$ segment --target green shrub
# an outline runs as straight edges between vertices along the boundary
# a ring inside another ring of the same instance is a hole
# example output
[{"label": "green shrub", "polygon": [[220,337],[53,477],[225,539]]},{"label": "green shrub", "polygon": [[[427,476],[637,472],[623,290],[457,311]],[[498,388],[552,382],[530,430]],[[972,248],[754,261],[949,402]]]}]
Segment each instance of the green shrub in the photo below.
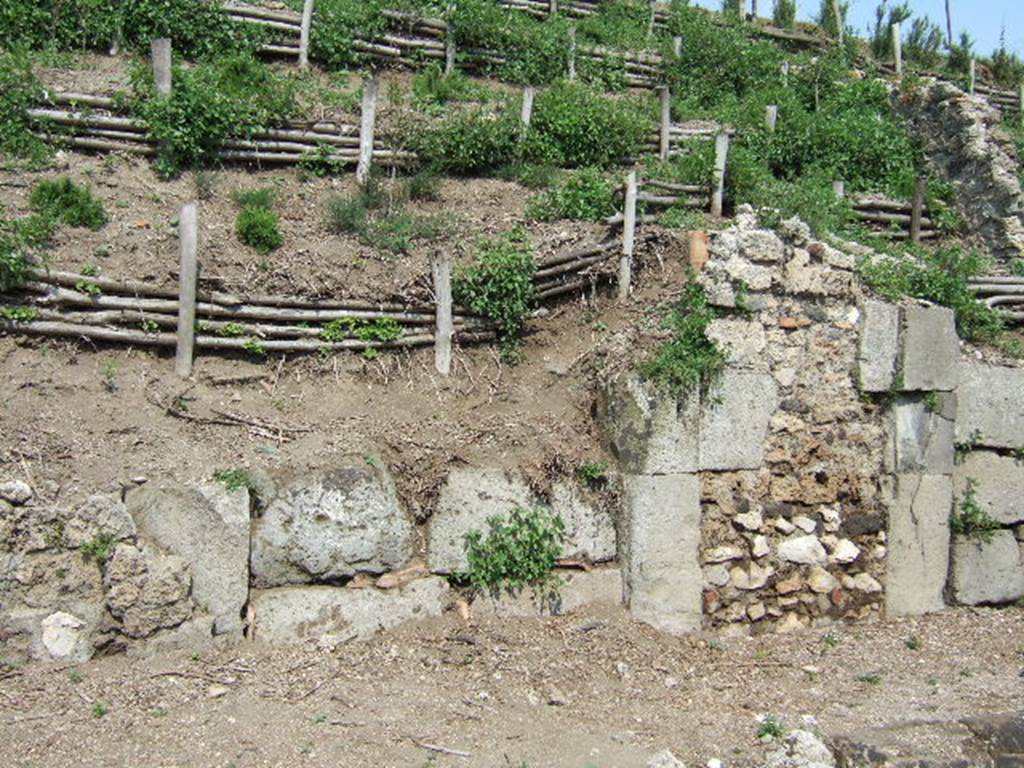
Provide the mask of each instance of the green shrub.
[{"label": "green shrub", "polygon": [[[356,37],[368,39],[384,32],[387,28],[387,21],[382,12],[389,5],[376,0],[317,0],[315,11],[316,21],[312,27],[310,43],[310,58],[330,69],[345,69],[362,62],[366,55],[354,49],[353,44]],[[297,2],[296,9],[301,10],[303,2]]]},{"label": "green shrub", "polygon": [[650,119],[641,106],[630,100],[612,99],[580,83],[560,82],[538,94],[523,152],[530,160],[567,167],[596,166],[603,167],[639,153],[642,143],[651,129]]},{"label": "green shrub", "polygon": [[870,287],[884,297],[893,300],[910,297],[928,300],[954,309],[958,329],[962,337],[971,340],[994,341],[1004,328],[1002,317],[997,312],[977,299],[967,283],[970,278],[985,273],[988,261],[978,254],[950,246],[934,251],[916,251],[911,249],[872,260],[866,259],[859,262],[858,271]]},{"label": "green shrub", "polygon": [[243,138],[255,131],[290,115],[294,108],[294,83],[249,55],[242,52],[187,69],[174,67],[174,86],[170,97],[158,97],[153,90],[151,72],[140,67],[133,73],[133,111],[147,126],[150,133],[159,143],[157,169],[163,175],[172,177],[184,169],[208,164],[225,139],[234,137]]},{"label": "green shrub", "polygon": [[[50,152],[45,144],[31,133],[31,122],[26,113],[27,109],[38,106],[43,96],[42,86],[33,74],[30,62],[23,57],[0,52],[0,155],[40,160]],[[0,29],[3,28],[3,12],[0,10]]]},{"label": "green shrub", "polygon": [[336,234],[360,234],[366,230],[369,209],[365,198],[361,194],[353,197],[336,196],[329,198],[326,206],[328,230]]},{"label": "green shrub", "polygon": [[90,539],[82,543],[79,548],[82,555],[86,560],[93,560],[102,565],[110,556],[116,543],[114,536],[105,532],[99,532]]},{"label": "green shrub", "polygon": [[430,167],[419,171],[409,178],[406,183],[406,195],[410,200],[419,201],[431,201],[438,200],[440,196],[441,177],[439,173]]},{"label": "green shrub", "polygon": [[490,95],[489,89],[475,83],[463,73],[456,70],[446,75],[440,64],[432,63],[415,75],[412,82],[413,102],[422,108],[440,107],[451,102],[478,100],[487,99]]},{"label": "green shrub", "polygon": [[268,187],[263,187],[250,190],[240,190],[233,193],[232,198],[237,205],[242,208],[259,208],[270,210],[273,208],[275,193],[273,189]]},{"label": "green shrub", "polygon": [[726,365],[724,352],[705,333],[717,315],[709,303],[702,287],[691,279],[687,284],[679,301],[670,307],[662,323],[662,327],[671,332],[671,337],[663,343],[653,356],[640,364],[639,371],[642,377],[659,384],[679,396],[696,388],[706,390]]},{"label": "green shrub", "polygon": [[235,491],[244,488],[254,492],[257,488],[257,484],[245,469],[235,469],[219,470],[213,473],[214,480],[222,484],[230,491]]},{"label": "green shrub", "polygon": [[55,180],[41,180],[33,191],[30,198],[30,208],[41,216],[74,227],[81,227],[98,230],[106,223],[107,219],[102,203],[94,197],[89,188],[77,185],[66,176]]},{"label": "green shrub", "polygon": [[236,233],[240,242],[254,249],[261,254],[266,255],[280,247],[284,241],[279,229],[279,216],[268,208],[252,206],[247,206],[240,210],[236,219]]},{"label": "green shrub", "polygon": [[598,487],[606,482],[608,470],[608,463],[604,461],[585,462],[578,468],[576,473],[578,482],[586,488],[591,489]]},{"label": "green shrub", "polygon": [[964,495],[950,516],[950,527],[955,534],[972,537],[984,543],[988,543],[992,540],[994,532],[1000,528],[999,523],[991,517],[989,513],[981,507],[976,498],[977,481],[973,479],[968,479]]},{"label": "green shrub", "polygon": [[508,164],[517,153],[520,133],[518,118],[507,104],[496,107],[482,106],[456,111],[437,123],[430,126],[416,136],[413,141],[414,148],[427,163],[438,170],[458,174],[484,173]]},{"label": "green shrub", "polygon": [[511,354],[516,348],[516,337],[523,325],[530,308],[533,291],[532,278],[536,268],[532,250],[522,230],[516,230],[504,236],[483,240],[478,244],[476,264],[458,271],[453,282],[453,297],[455,302],[498,322],[506,350]]},{"label": "green shrub", "polygon": [[[849,2],[844,0],[837,2],[834,0],[821,0],[816,19],[819,26],[829,35],[834,38],[838,37],[840,29],[845,27],[849,9]],[[839,17],[836,16],[836,7],[838,5]]]},{"label": "green shrub", "polygon": [[516,508],[510,514],[507,520],[501,515],[489,518],[486,538],[482,531],[473,530],[465,535],[465,548],[468,564],[467,572],[458,575],[476,591],[495,594],[502,591],[517,592],[526,587],[531,587],[537,596],[546,596],[558,590],[560,582],[554,574],[564,537],[564,523],[559,516],[543,508],[526,509]]},{"label": "green shrub", "polygon": [[879,60],[891,61],[894,56],[894,51],[891,30],[893,24],[905,22],[913,15],[908,3],[895,3],[891,6],[886,5],[888,1],[884,0],[876,7],[875,23],[870,42],[871,51],[875,58]]},{"label": "green shrub", "polygon": [[795,26],[796,14],[796,4],[795,0],[775,0],[773,8],[773,13],[772,18],[774,26],[784,29],[791,30]]},{"label": "green shrub", "polygon": [[542,189],[551,186],[556,180],[559,174],[559,169],[552,165],[523,162],[513,162],[498,169],[495,174],[500,178],[518,183],[525,187],[532,189]]},{"label": "green shrub", "polygon": [[599,221],[613,214],[615,209],[614,200],[615,184],[606,177],[599,169],[584,169],[570,174],[562,181],[539,195],[532,197],[527,203],[527,216],[532,219],[542,221],[551,221],[562,219],[589,221]]},{"label": "green shrub", "polygon": [[924,68],[931,69],[939,66],[942,60],[942,51],[945,41],[942,31],[935,23],[924,17],[919,17],[914,19],[904,44],[903,50],[907,60]]}]

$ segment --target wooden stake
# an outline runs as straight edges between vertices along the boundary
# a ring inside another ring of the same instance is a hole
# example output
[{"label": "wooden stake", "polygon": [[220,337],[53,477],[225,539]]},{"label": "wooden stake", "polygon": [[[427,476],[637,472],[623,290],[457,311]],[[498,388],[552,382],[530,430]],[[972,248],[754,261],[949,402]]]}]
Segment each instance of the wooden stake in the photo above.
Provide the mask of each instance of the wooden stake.
[{"label": "wooden stake", "polygon": [[894,23],[891,27],[892,41],[893,43],[895,68],[897,76],[902,76],[903,71],[902,48],[902,42],[901,27],[900,23]]},{"label": "wooden stake", "polygon": [[976,89],[976,61],[973,57],[969,62],[968,89],[968,93],[971,95],[975,95]]},{"label": "wooden stake", "polygon": [[833,193],[837,199],[841,199],[845,198],[845,181],[841,180],[837,180],[833,182]]},{"label": "wooden stake", "polygon": [[835,18],[837,31],[837,41],[841,47],[844,43],[845,32],[844,25],[844,21],[841,14],[839,0],[831,0],[833,14]]},{"label": "wooden stake", "polygon": [[722,132],[716,137],[715,152],[714,177],[711,204],[711,216],[716,217],[722,217],[725,180],[725,175],[730,141],[728,133]]},{"label": "wooden stake", "polygon": [[569,27],[568,34],[569,38],[568,63],[568,80],[573,81],[576,77],[576,28],[574,25]]},{"label": "wooden stake", "polygon": [[172,51],[171,40],[167,38],[156,38],[151,41],[151,56],[156,90],[159,96],[170,96],[172,88]]},{"label": "wooden stake", "polygon": [[750,0],[750,7],[751,7],[749,19],[752,21],[756,21],[758,17],[758,4],[757,0]]},{"label": "wooden stake", "polygon": [[788,80],[790,69],[790,63],[786,60],[782,65],[781,72],[782,70],[783,86],[788,88]]},{"label": "wooden stake", "polygon": [[627,176],[626,182],[623,229],[623,241],[618,274],[618,297],[620,301],[626,300],[630,294],[631,286],[631,273],[632,261],[635,245],[636,213],[638,187],[636,171],[631,171]]},{"label": "wooden stake", "polygon": [[451,258],[447,252],[438,252],[432,261],[432,271],[436,309],[435,360],[435,367],[439,374],[446,376],[450,375],[452,351],[453,322],[452,315]]},{"label": "wooden stake", "polygon": [[769,132],[775,133],[778,116],[778,106],[774,105],[770,105],[766,107],[766,113],[765,117],[766,121],[766,126]]},{"label": "wooden stake", "polygon": [[924,202],[926,194],[926,181],[924,177],[918,177],[916,181],[915,191],[912,204],[910,227],[910,240],[915,243],[919,243],[921,239],[921,228]]},{"label": "wooden stake", "polygon": [[1024,127],[1024,81],[1021,82],[1019,89],[1018,103],[1019,109],[1019,117],[1022,127]]},{"label": "wooden stake", "polygon": [[308,69],[308,53],[310,37],[312,18],[315,0],[305,0],[303,9],[300,33],[298,64],[301,69]]},{"label": "wooden stake", "polygon": [[671,107],[670,90],[668,86],[659,86],[660,108],[659,158],[664,162],[669,159],[670,141],[671,113]]},{"label": "wooden stake", "polygon": [[558,0],[549,0],[549,15],[553,15],[557,14],[558,10]]},{"label": "wooden stake", "polygon": [[374,75],[364,81],[361,111],[359,155],[356,173],[356,181],[362,187],[367,183],[371,171],[374,140],[376,106],[379,88],[379,82]]},{"label": "wooden stake", "polygon": [[676,59],[681,58],[682,50],[683,38],[680,36],[675,36],[673,39],[673,52]]},{"label": "wooden stake", "polygon": [[525,139],[530,125],[532,115],[532,111],[536,90],[534,86],[526,86],[523,91],[521,113],[521,137]]},{"label": "wooden stake", "polygon": [[445,75],[450,75],[455,71],[456,55],[456,46],[455,35],[450,25],[449,26],[445,38],[445,64],[444,71]]},{"label": "wooden stake", "polygon": [[177,339],[175,366],[175,373],[182,378],[188,378],[192,372],[195,338],[196,300],[198,277],[198,262],[197,258],[198,234],[197,207],[195,203],[189,203],[182,207],[179,218],[179,236],[181,248],[180,252]]},{"label": "wooden stake", "polygon": [[652,37],[654,33],[656,10],[656,0],[650,0],[649,6],[650,10],[649,21],[647,36]]}]

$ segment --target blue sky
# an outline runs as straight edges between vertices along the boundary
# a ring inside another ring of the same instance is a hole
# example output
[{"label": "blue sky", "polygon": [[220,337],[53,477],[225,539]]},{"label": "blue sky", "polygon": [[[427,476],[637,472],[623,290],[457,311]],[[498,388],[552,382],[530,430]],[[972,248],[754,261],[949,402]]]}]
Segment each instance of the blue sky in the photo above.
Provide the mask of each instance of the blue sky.
[{"label": "blue sky", "polygon": [[[950,0],[953,19],[954,35],[958,37],[961,30],[967,30],[976,41],[975,48],[980,54],[988,55],[999,45],[1000,31],[1005,23],[1007,47],[1019,54],[1024,55],[1024,2],[1020,0]],[[874,21],[874,14],[879,0],[850,0],[850,23],[861,35]],[[944,0],[909,0],[909,4],[916,14],[928,16],[945,31]],[[820,4],[820,0],[798,0],[798,19],[809,19],[816,15]],[[759,15],[770,15],[773,0],[758,0]],[[693,0],[694,4],[709,8],[721,8],[721,0]],[[898,0],[889,0],[890,4]]]}]

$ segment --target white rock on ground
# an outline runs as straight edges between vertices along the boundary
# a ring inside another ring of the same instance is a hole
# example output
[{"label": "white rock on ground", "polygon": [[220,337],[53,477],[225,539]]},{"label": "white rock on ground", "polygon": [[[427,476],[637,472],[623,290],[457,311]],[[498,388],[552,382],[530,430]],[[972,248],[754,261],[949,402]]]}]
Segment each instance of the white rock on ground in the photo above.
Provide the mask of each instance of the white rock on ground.
[{"label": "white rock on ground", "polygon": [[663,750],[652,757],[646,764],[646,768],[685,768],[685,764],[680,760],[669,750]]},{"label": "white rock on ground", "polygon": [[764,768],[835,768],[836,762],[834,757],[826,745],[814,734],[805,730],[794,730],[786,734],[778,748],[770,752]]}]

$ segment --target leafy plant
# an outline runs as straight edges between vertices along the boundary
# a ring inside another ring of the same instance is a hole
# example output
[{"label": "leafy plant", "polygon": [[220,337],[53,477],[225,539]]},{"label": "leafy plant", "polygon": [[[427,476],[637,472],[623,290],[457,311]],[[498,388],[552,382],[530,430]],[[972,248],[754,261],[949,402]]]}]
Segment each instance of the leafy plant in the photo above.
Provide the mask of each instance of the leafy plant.
[{"label": "leafy plant", "polygon": [[73,227],[81,227],[97,230],[105,224],[107,219],[102,203],[94,197],[90,189],[76,184],[67,177],[63,177],[53,180],[43,180],[39,182],[30,197],[30,208],[37,213],[54,221],[59,221]]},{"label": "leafy plant", "polygon": [[537,595],[546,595],[558,590],[561,581],[552,573],[561,551],[565,527],[561,517],[544,508],[515,508],[506,519],[501,514],[488,519],[486,537],[482,531],[474,530],[466,534],[464,543],[468,564],[467,572],[458,575],[476,591],[495,593],[505,590],[516,593],[525,587],[531,587]]},{"label": "leafy plant", "polygon": [[780,739],[784,736],[785,732],[783,724],[775,715],[769,713],[761,717],[757,733],[758,738],[764,740],[775,740]]},{"label": "leafy plant", "polygon": [[115,543],[115,539],[113,535],[105,532],[99,532],[90,539],[82,543],[79,548],[83,557],[88,560],[93,560],[100,564],[104,564],[111,554]]},{"label": "leafy plant", "polygon": [[532,278],[536,268],[532,250],[522,230],[515,230],[501,237],[481,240],[478,245],[475,265],[458,271],[453,282],[453,297],[455,302],[496,321],[501,329],[502,340],[507,352],[513,353],[517,345],[517,336],[529,311],[533,292]]},{"label": "leafy plant", "polygon": [[224,485],[230,491],[236,491],[244,488],[250,491],[256,491],[257,485],[251,476],[246,470],[236,468],[234,469],[218,470],[213,474],[214,480]]},{"label": "leafy plant", "polygon": [[582,486],[592,489],[602,485],[607,479],[608,463],[604,461],[595,461],[582,464],[577,470],[577,479]]},{"label": "leafy plant", "polygon": [[976,497],[977,487],[977,481],[971,477],[967,482],[963,498],[959,502],[958,509],[954,509],[950,519],[950,527],[955,534],[972,537],[984,543],[989,543],[992,539],[995,531],[1000,528],[999,524],[978,502]]},{"label": "leafy plant", "polygon": [[266,255],[280,247],[284,241],[279,229],[279,218],[277,214],[267,208],[251,206],[245,206],[239,212],[236,219],[236,233],[240,242],[253,248],[259,253]]},{"label": "leafy plant", "polygon": [[1,51],[8,46],[2,40],[3,30],[11,28],[5,25],[6,14],[0,5],[0,156],[19,157],[39,161],[49,154],[46,144],[32,133],[28,109],[38,106],[43,94],[42,86],[33,74],[31,64],[26,57]]},{"label": "leafy plant", "polygon": [[512,160],[518,149],[520,130],[518,119],[507,103],[479,106],[452,112],[443,119],[429,126],[413,137],[412,146],[425,161],[437,170],[457,174],[479,174],[499,168]]},{"label": "leafy plant", "polygon": [[676,394],[682,394],[696,387],[706,389],[722,370],[725,364],[725,355],[715,342],[707,337],[706,331],[717,315],[708,302],[703,288],[692,279],[687,284],[680,299],[668,311],[661,326],[672,333],[671,337],[661,345],[655,354],[640,364],[639,371],[642,377],[660,384]]},{"label": "leafy plant", "polygon": [[876,673],[867,673],[856,676],[856,681],[867,685],[876,686],[882,684],[882,676]]},{"label": "leafy plant", "polygon": [[102,719],[110,710],[109,704],[103,701],[95,701],[92,705],[91,710],[91,714],[94,719]]},{"label": "leafy plant", "polygon": [[14,322],[28,322],[36,318],[37,313],[35,309],[30,307],[0,307],[0,318]]},{"label": "leafy plant", "polygon": [[599,221],[614,213],[614,196],[615,186],[599,169],[585,168],[568,175],[560,182],[529,200],[527,204],[527,216],[532,219],[542,221],[552,221],[560,219],[591,221]]},{"label": "leafy plant", "polygon": [[773,13],[772,18],[774,26],[784,29],[790,30],[795,26],[796,14],[796,4],[795,0],[775,0],[773,8]]}]

